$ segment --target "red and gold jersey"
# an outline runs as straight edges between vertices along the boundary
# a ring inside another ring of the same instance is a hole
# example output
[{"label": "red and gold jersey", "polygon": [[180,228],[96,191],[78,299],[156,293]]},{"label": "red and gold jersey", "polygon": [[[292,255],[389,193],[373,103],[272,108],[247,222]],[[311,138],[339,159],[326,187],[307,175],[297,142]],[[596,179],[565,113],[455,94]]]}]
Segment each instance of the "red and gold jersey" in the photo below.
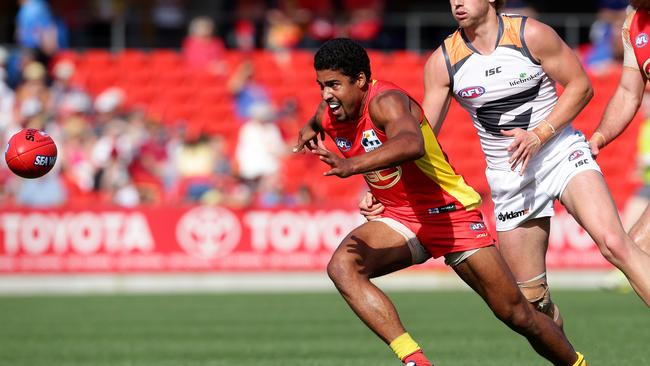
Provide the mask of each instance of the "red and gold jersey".
[{"label": "red and gold jersey", "polygon": [[[464,181],[463,177],[455,172],[438,142],[428,121],[423,117],[420,125],[425,145],[425,155],[417,160],[403,163],[399,166],[366,173],[364,177],[372,193],[385,207],[385,213],[402,217],[411,217],[424,218],[460,210],[469,210],[477,208],[481,201],[479,194]],[[389,82],[373,80],[369,87],[367,102],[358,121],[354,122],[339,122],[331,115],[328,107],[322,118],[322,124],[325,131],[335,142],[341,153],[346,157],[350,157],[366,153],[378,148],[387,140],[385,133],[375,126],[369,115],[368,106],[371,99],[383,91],[396,89],[408,94],[400,88]]]},{"label": "red and gold jersey", "polygon": [[624,66],[635,68],[643,71],[646,77],[650,77],[650,12],[647,10],[631,10],[628,14],[622,29],[622,33],[624,49]]}]

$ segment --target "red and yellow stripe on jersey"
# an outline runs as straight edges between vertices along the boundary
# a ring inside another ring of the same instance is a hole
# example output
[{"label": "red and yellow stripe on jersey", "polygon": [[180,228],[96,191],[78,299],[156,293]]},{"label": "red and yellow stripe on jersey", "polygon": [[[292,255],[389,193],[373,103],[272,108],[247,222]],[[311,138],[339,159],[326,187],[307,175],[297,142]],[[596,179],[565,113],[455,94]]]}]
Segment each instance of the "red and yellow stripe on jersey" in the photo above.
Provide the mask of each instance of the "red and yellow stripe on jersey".
[{"label": "red and yellow stripe on jersey", "polygon": [[[425,155],[417,160],[403,163],[398,166],[364,174],[365,179],[372,193],[385,207],[384,216],[393,218],[403,223],[415,233],[422,244],[436,257],[448,253],[492,244],[492,239],[488,235],[479,212],[475,210],[481,203],[480,195],[464,181],[463,177],[455,172],[438,142],[428,121],[423,117],[420,126],[425,141]],[[383,131],[376,127],[369,115],[368,108],[371,99],[378,94],[387,90],[397,89],[408,95],[405,91],[390,82],[373,80],[369,87],[367,101],[360,118],[356,121],[338,122],[331,114],[329,107],[323,115],[322,122],[324,130],[335,142],[341,153],[346,157],[361,155],[380,147],[388,139]],[[485,238],[480,242],[486,245],[477,245],[476,238]],[[471,242],[463,241],[471,238]]]}]

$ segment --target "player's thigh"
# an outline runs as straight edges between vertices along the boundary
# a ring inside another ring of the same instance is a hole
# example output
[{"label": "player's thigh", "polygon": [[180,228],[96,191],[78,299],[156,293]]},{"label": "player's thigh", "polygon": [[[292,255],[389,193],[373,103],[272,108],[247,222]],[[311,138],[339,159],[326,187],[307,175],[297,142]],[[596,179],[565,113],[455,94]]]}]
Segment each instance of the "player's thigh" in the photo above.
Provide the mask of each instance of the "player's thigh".
[{"label": "player's thigh", "polygon": [[384,223],[371,221],[363,224],[355,229],[346,236],[334,253],[331,262],[341,262],[345,265],[354,267],[362,274],[372,277],[396,271],[412,265],[412,256],[411,251],[404,236]]},{"label": "player's thigh", "polygon": [[594,170],[588,170],[582,172],[571,178],[560,198],[562,202],[569,212],[576,220],[591,236],[598,243],[604,243],[607,235],[623,235],[624,232],[618,212],[617,208],[601,173]]},{"label": "player's thigh", "polygon": [[504,260],[495,246],[481,248],[481,249],[461,263],[453,268],[460,278],[482,297],[495,313],[508,312],[508,307],[525,302],[513,276]]},{"label": "player's thigh", "polygon": [[648,205],[644,211],[632,227],[630,231],[630,236],[641,249],[650,254],[650,205]]},{"label": "player's thigh", "polygon": [[517,227],[511,230],[498,232],[499,248],[503,257],[510,268],[516,280],[520,282],[528,281],[546,271],[546,253],[548,246],[548,242],[550,226],[550,217],[542,217],[529,220],[521,224]]}]

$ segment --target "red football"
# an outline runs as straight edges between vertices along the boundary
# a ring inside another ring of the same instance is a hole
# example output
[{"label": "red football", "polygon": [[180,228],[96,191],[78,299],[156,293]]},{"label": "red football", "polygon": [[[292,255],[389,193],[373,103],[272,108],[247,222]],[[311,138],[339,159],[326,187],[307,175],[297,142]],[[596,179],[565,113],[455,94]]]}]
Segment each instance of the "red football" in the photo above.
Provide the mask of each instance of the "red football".
[{"label": "red football", "polygon": [[13,135],[8,142],[5,152],[5,159],[8,166],[13,173],[24,178],[37,178],[42,176],[51,170],[56,161],[57,155],[57,149],[55,144],[51,137],[44,132],[30,128],[26,128]]}]

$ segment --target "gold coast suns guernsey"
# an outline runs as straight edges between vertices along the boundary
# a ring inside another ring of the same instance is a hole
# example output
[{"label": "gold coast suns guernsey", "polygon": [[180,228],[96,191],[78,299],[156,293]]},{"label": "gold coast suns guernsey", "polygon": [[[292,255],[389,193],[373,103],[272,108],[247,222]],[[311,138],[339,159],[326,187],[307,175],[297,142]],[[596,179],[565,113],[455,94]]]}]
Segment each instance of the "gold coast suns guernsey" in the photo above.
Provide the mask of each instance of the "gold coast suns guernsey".
[{"label": "gold coast suns guernsey", "polygon": [[513,15],[499,15],[499,28],[496,47],[492,53],[484,55],[475,49],[462,30],[458,29],[444,41],[442,48],[450,78],[452,94],[462,107],[469,112],[479,136],[482,148],[485,154],[488,167],[495,169],[510,170],[508,147],[513,139],[500,134],[500,130],[510,130],[516,128],[527,130],[535,128],[551,111],[557,101],[555,82],[547,76],[541,66],[530,53],[525,42],[524,33],[527,17]]},{"label": "gold coast suns guernsey", "polygon": [[[418,160],[406,162],[398,166],[363,174],[372,193],[385,207],[385,214],[411,218],[433,217],[459,210],[467,210],[475,208],[480,204],[481,198],[453,169],[437,141],[428,121],[423,117],[420,126],[424,137],[425,155]],[[366,153],[378,148],[387,140],[385,133],[374,125],[369,115],[368,106],[372,98],[383,91],[396,89],[408,94],[400,88],[389,82],[373,80],[369,86],[367,102],[364,107],[360,118],[355,122],[338,122],[327,107],[322,117],[322,125],[325,131],[335,142],[341,153],[346,157],[350,157]]]},{"label": "gold coast suns guernsey", "polygon": [[622,29],[622,35],[624,50],[624,66],[642,70],[647,79],[650,75],[650,11],[643,9],[636,9],[629,7],[627,16]]}]

